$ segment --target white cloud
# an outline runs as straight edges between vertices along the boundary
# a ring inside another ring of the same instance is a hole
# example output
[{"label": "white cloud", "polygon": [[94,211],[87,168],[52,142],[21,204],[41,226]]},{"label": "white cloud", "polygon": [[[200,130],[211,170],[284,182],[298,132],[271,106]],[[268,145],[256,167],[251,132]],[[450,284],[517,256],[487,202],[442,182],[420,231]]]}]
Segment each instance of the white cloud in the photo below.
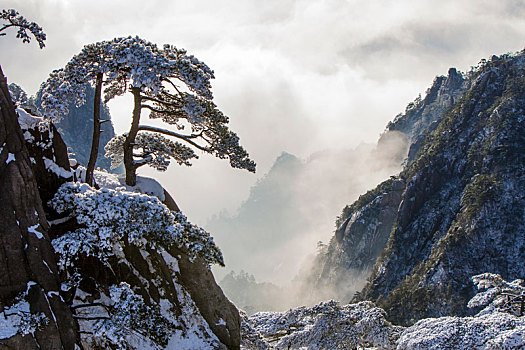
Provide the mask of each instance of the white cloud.
[{"label": "white cloud", "polygon": [[[160,44],[168,42],[187,49],[215,69],[217,78],[214,87],[217,103],[231,118],[232,127],[240,136],[243,144],[258,163],[261,174],[267,171],[274,158],[283,150],[305,157],[318,149],[352,147],[363,141],[374,142],[385,125],[410,101],[428,87],[435,75],[445,74],[450,66],[465,70],[486,56],[523,49],[525,1],[484,1],[332,0],[230,0],[178,1],[94,0],[2,0],[2,8],[16,8],[29,19],[38,22],[48,34],[47,48],[40,52],[35,44],[24,45],[11,37],[0,37],[0,63],[9,80],[18,83],[33,94],[51,70],[61,66],[85,44],[118,36],[137,35]],[[227,204],[231,207],[242,200],[256,177],[217,164],[221,160],[198,160],[216,170],[220,191],[204,185],[204,180],[210,181],[210,168],[198,165],[189,170],[171,169],[163,178],[177,175],[187,187],[179,197],[190,216],[201,221]],[[111,109],[119,131],[128,127],[129,107],[123,102],[114,102]],[[220,192],[228,193],[224,201],[216,200]],[[175,190],[175,185],[168,181],[166,187]]]}]

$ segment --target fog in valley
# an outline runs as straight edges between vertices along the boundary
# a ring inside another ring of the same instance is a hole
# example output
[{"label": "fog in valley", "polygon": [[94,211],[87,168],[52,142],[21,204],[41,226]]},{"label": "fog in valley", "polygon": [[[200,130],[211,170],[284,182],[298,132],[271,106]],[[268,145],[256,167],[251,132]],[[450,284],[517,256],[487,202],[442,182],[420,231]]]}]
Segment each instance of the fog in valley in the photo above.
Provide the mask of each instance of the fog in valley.
[{"label": "fog in valley", "polygon": [[[248,311],[274,310],[285,309],[296,305],[311,304],[336,295],[329,290],[323,291],[322,295],[310,295],[311,286],[305,279],[313,263],[318,250],[330,240],[335,230],[335,220],[346,204],[350,204],[362,194],[390,176],[398,173],[407,150],[406,140],[402,133],[390,132],[383,135],[379,144],[362,144],[353,149],[320,151],[303,160],[285,152],[279,156],[270,170],[252,188],[248,198],[235,213],[223,212],[213,218],[205,225],[222,248],[225,256],[226,268],[214,268],[215,275],[225,290],[235,300],[246,304],[238,306]],[[364,277],[348,280],[350,290],[357,291],[363,286]]]}]

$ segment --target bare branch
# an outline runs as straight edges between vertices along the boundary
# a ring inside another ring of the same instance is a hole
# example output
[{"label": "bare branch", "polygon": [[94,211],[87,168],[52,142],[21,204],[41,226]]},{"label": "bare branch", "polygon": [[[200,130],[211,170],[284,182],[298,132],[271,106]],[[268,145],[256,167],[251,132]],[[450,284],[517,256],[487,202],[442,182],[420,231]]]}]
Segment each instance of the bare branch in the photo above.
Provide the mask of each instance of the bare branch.
[{"label": "bare branch", "polygon": [[78,304],[70,306],[71,309],[74,310],[81,308],[99,306],[104,307],[106,310],[108,307],[108,306],[102,303],[96,302],[92,303]]},{"label": "bare branch", "polygon": [[141,130],[146,131],[150,131],[160,133],[165,135],[172,136],[185,141],[190,144],[199,149],[205,152],[211,152],[211,150],[210,149],[200,145],[195,142],[190,139],[192,139],[200,137],[202,138],[202,133],[198,134],[186,135],[181,134],[171,131],[160,128],[149,126],[144,125],[140,125],[138,129]]},{"label": "bare branch", "polygon": [[81,316],[73,315],[74,320],[75,319],[82,320],[108,320],[111,318],[107,316]]}]

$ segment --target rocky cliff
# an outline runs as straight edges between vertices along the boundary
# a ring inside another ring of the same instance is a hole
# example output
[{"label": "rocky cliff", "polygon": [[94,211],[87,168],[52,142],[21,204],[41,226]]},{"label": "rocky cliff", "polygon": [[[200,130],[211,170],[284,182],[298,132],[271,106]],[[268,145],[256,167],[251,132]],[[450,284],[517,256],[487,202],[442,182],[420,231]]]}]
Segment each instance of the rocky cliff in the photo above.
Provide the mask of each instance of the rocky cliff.
[{"label": "rocky cliff", "polygon": [[469,312],[465,304],[475,291],[469,277],[484,272],[498,273],[508,279],[523,278],[525,255],[523,231],[525,177],[523,177],[525,140],[523,126],[525,101],[524,53],[493,57],[462,78],[452,69],[447,78],[438,78],[423,100],[416,100],[403,116],[398,117],[388,126],[389,130],[401,130],[413,140],[407,164],[397,179],[384,183],[344,210],[336,234],[326,252],[318,257],[322,267],[317,271],[317,283],[336,283],[352,273],[354,268],[366,270],[377,258],[366,286],[358,298],[372,300],[387,311],[389,319],[399,324],[410,324],[421,318],[445,315],[463,315]]},{"label": "rocky cliff", "polygon": [[79,337],[76,323],[73,319],[71,311],[60,295],[60,283],[56,261],[49,235],[49,227],[38,191],[36,179],[31,169],[31,162],[11,99],[7,87],[6,79],[0,69],[0,200],[0,216],[2,220],[0,227],[0,262],[0,305],[2,312],[0,319],[0,340],[3,347],[21,349],[73,349]]},{"label": "rocky cliff", "polygon": [[240,345],[240,317],[237,309],[222,293],[209,269],[209,263],[222,262],[222,257],[208,233],[189,223],[171,198],[159,190],[158,198],[167,201],[165,205],[156,197],[124,190],[113,173],[96,172],[96,180],[101,190],[71,180],[81,179],[81,171],[70,169],[66,145],[54,125],[19,109],[16,113],[2,76],[2,117],[0,167],[3,206],[1,230],[2,248],[0,303],[4,311],[0,321],[0,339],[2,344],[16,348],[73,349],[76,343],[86,349],[97,348],[238,349]]}]

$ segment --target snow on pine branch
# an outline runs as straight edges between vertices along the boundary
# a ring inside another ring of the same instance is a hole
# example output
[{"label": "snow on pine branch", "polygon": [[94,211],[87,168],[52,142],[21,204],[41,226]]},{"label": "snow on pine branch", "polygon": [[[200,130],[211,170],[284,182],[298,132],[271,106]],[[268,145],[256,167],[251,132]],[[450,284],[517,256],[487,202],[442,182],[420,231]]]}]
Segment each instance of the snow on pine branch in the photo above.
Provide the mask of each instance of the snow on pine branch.
[{"label": "snow on pine branch", "polygon": [[166,44],[162,51],[155,44],[140,38],[128,36],[86,45],[83,49],[68,62],[64,68],[54,71],[46,82],[43,90],[42,103],[46,116],[53,118],[67,113],[66,104],[74,100],[77,105],[82,105],[85,101],[85,84],[94,82],[98,73],[104,74],[104,101],[107,102],[116,96],[124,94],[129,86],[139,88],[142,92],[157,95],[167,80],[174,84],[170,79],[175,79],[187,85],[188,88],[199,96],[208,99],[212,98],[210,80],[213,76],[213,72],[203,63],[189,55],[185,51]]},{"label": "snow on pine branch", "polygon": [[174,45],[164,44],[163,53],[173,64],[169,78],[175,78],[185,83],[191,91],[195,93],[199,96],[209,100],[213,99],[210,80],[214,78],[214,72],[205,64],[192,55],[188,55],[186,50],[182,49],[177,49]]},{"label": "snow on pine branch", "polygon": [[111,255],[120,254],[118,250],[125,241],[138,246],[149,245],[154,247],[158,245],[168,250],[172,245],[186,250],[191,258],[201,257],[208,264],[215,264],[224,265],[222,254],[208,232],[188,222],[185,216],[179,212],[172,212],[155,197],[118,189],[114,190],[105,188],[97,190],[86,184],[74,183],[65,183],[59,189],[50,203],[58,213],[67,213],[75,218],[81,227],[52,241],[53,246],[61,257],[59,264],[62,269],[68,269],[80,255],[94,256],[105,262]]},{"label": "snow on pine branch", "polygon": [[37,41],[41,50],[45,45],[46,35],[41,27],[37,23],[33,22],[29,22],[26,18],[19,14],[19,12],[14,9],[3,9],[0,13],[0,20],[4,20],[8,23],[3,25],[0,29],[0,36],[7,35],[1,32],[8,28],[13,27],[17,27],[18,29],[16,37],[22,40],[23,43],[30,43],[31,39],[31,33]]},{"label": "snow on pine branch", "polygon": [[54,70],[44,84],[42,91],[41,104],[43,111],[45,117],[56,121],[69,112],[69,106],[72,102],[78,107],[82,106],[85,102],[86,92],[86,84],[83,80],[82,76],[87,72],[78,71],[72,72],[63,68],[64,69]]},{"label": "snow on pine branch", "polygon": [[[142,297],[134,292],[131,288],[129,284],[123,282],[118,285],[109,286],[109,292],[110,298],[106,298],[106,303],[105,310],[107,315],[101,317],[91,325],[92,333],[88,338],[91,345],[101,347],[112,348],[116,346],[128,348],[132,348],[131,344],[136,336],[148,338],[153,344],[155,348],[162,349],[166,347],[171,336],[179,325],[174,320],[163,316],[159,305],[154,303],[147,305]],[[90,315],[85,319],[89,321]]]},{"label": "snow on pine branch", "polygon": [[[184,120],[190,125],[191,131],[195,134],[187,135],[179,135],[175,133],[167,131],[166,134],[176,137],[196,147],[221,159],[230,159],[230,165],[234,168],[245,169],[251,172],[255,172],[256,165],[249,157],[249,155],[244,148],[240,145],[238,136],[228,128],[229,119],[220,111],[214,103],[203,98],[196,97],[186,93],[182,93],[178,95],[173,95],[163,90],[159,95],[154,98],[151,95],[144,100],[153,102],[152,111],[149,118],[157,119],[158,118],[171,125],[175,125],[180,130],[184,129],[184,125],[180,120]],[[194,145],[198,143],[198,147]]]}]

